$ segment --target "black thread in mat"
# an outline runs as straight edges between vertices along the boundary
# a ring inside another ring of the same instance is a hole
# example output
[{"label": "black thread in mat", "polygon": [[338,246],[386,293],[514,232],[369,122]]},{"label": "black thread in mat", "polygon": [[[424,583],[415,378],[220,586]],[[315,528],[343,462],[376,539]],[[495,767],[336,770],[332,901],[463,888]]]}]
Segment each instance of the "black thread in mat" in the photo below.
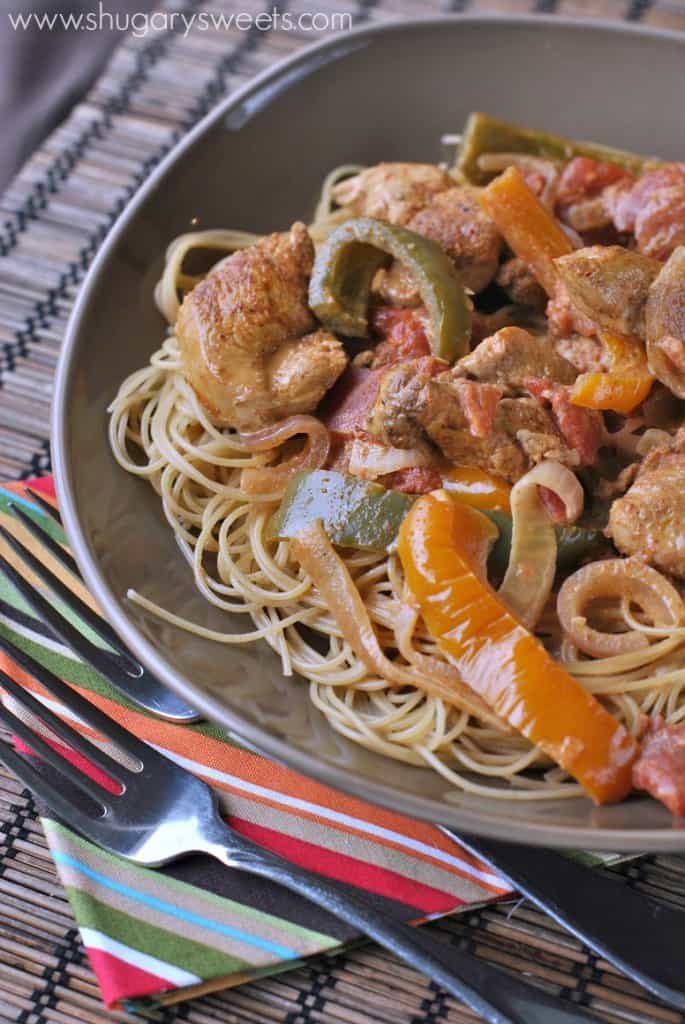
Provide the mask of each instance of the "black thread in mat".
[{"label": "black thread in mat", "polygon": [[325,1012],[327,996],[323,994],[326,989],[334,989],[337,979],[333,971],[344,966],[346,960],[341,956],[337,956],[332,960],[313,964],[307,970],[307,976],[310,981],[310,987],[299,991],[296,1000],[299,1009],[289,1011],[283,1019],[283,1024],[320,1024],[321,1014]]},{"label": "black thread in mat", "polygon": [[[226,77],[234,71],[245,56],[256,51],[261,42],[270,34],[271,28],[261,29],[257,27],[259,14],[251,25],[248,31],[225,57],[221,59],[215,67],[212,77],[206,85],[183,124],[185,131],[209,112],[219,99],[227,93]],[[269,14],[274,13],[283,14],[288,6],[286,0],[269,4],[263,11]]]},{"label": "black thread in mat", "polygon": [[[110,228],[139,186],[147,177],[152,169],[192,125],[212,107],[227,90],[226,77],[237,67],[244,56],[255,51],[268,32],[255,27],[233,47],[232,51],[218,62],[213,76],[196,103],[178,128],[170,134],[170,138],[136,172],[104,223],[97,227],[80,253],[78,261],[69,263],[57,286],[48,290],[44,298],[37,301],[32,312],[24,322],[24,326],[16,332],[14,341],[5,343],[0,362],[0,387],[2,387],[2,370],[15,370],[17,357],[27,357],[29,342],[39,342],[35,329],[49,327],[51,317],[57,315],[57,301],[67,297],[70,288],[79,283]],[[24,470],[19,474],[22,479],[51,471],[49,440],[43,439]],[[361,22],[367,20],[378,0],[357,0],[358,4],[355,20]],[[166,34],[163,40],[156,40],[150,46],[158,45],[162,47],[148,63],[145,72],[164,54],[168,40]],[[99,122],[95,137],[102,134],[103,126],[111,122],[111,113],[106,113],[104,118]],[[64,181],[75,162],[75,158],[69,165],[69,170],[61,176]],[[285,10],[286,3],[282,1],[276,8],[281,12]],[[26,223],[28,214],[25,209],[22,213],[22,223]],[[201,0],[190,0],[188,11]],[[127,103],[133,94],[133,89],[128,90]],[[73,146],[81,146],[83,136]],[[59,191],[55,181],[51,191]],[[54,172],[54,165],[47,173]],[[62,159],[63,153],[55,163]]]},{"label": "black thread in mat", "polygon": [[642,19],[652,6],[652,0],[630,0],[629,6],[625,17],[627,21],[638,22],[642,20]]},{"label": "black thread in mat", "polygon": [[[89,124],[74,142],[67,146],[34,184],[21,205],[4,224],[4,233],[0,234],[0,256],[6,256],[18,244],[18,237],[26,228],[29,221],[36,218],[40,210],[47,206],[48,196],[57,193],[91,143],[102,136],[111,126],[113,116],[127,112],[132,98],[146,79],[149,72],[164,55],[171,40],[183,28],[175,18],[163,33],[146,44],[136,55],[134,70],[126,78],[118,90],[103,106],[101,116]],[[192,13],[202,0],[187,0],[183,13]]]},{"label": "black thread in mat", "polygon": [[462,13],[466,11],[470,4],[470,0],[450,0],[448,5],[449,9],[452,13]]},{"label": "black thread in mat", "polygon": [[447,1018],[449,1009],[447,1003],[448,993],[434,982],[430,981],[427,986],[432,995],[422,999],[420,1008],[422,1013],[411,1018],[410,1024],[437,1024]]},{"label": "black thread in mat", "polygon": [[[45,297],[36,302],[33,311],[24,322],[24,326],[15,333],[15,340],[4,344],[3,359],[0,363],[0,389],[2,385],[2,369],[14,370],[17,357],[28,356],[28,342],[40,342],[35,332],[37,323],[42,329],[49,326],[51,317],[58,314],[57,301],[67,297],[70,289],[79,283],[112,225],[153,168],[192,125],[209,110],[227,89],[226,77],[248,52],[254,52],[267,33],[254,27],[217,63],[215,73],[195,105],[177,129],[171,133],[170,137],[132,176],[123,194],[117,201],[104,223],[97,227],[80,253],[78,262],[70,262],[54,288],[47,290]],[[50,472],[51,464],[49,440],[43,439],[20,475],[21,480]],[[285,9],[282,3],[278,10]],[[194,5],[201,0],[193,0]]]},{"label": "black thread in mat", "polygon": [[47,1012],[55,1009],[60,997],[57,989],[69,989],[70,985],[69,964],[80,963],[82,959],[78,929],[74,927],[68,930],[62,939],[58,941],[52,951],[58,962],[53,966],[46,966],[41,976],[43,984],[34,988],[29,997],[33,1007],[21,1011],[17,1018],[16,1024],[27,1024],[30,1018],[32,1024],[48,1024],[52,1014]]},{"label": "black thread in mat", "polygon": [[578,1005],[587,1006],[591,1004],[592,998],[587,992],[587,984],[602,984],[602,971],[597,967],[598,957],[586,947],[582,947],[587,959],[585,963],[575,963],[572,967],[572,973],[577,983],[573,988],[567,987],[562,987],[559,992],[560,996]]},{"label": "black thread in mat", "polygon": [[14,845],[17,839],[26,840],[29,835],[26,825],[27,820],[33,821],[37,820],[37,812],[31,795],[28,790],[23,790],[21,795],[26,801],[24,805],[14,804],[10,805],[9,811],[13,816],[11,820],[7,819],[0,823],[0,878],[4,873],[8,862],[14,859],[16,855]]},{"label": "black thread in mat", "polygon": [[52,466],[50,444],[50,440],[47,437],[40,442],[40,447],[31,457],[28,469],[22,472],[20,479],[27,479],[44,475],[52,472]]},{"label": "black thread in mat", "polygon": [[532,9],[533,13],[546,14],[553,14],[557,12],[558,0],[535,0]]}]

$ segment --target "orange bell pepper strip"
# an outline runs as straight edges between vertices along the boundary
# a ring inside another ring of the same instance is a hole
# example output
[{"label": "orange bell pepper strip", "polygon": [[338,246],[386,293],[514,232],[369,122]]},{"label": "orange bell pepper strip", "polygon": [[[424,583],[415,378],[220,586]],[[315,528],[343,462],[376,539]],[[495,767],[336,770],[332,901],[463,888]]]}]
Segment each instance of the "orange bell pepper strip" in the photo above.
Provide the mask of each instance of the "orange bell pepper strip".
[{"label": "orange bell pepper strip", "polygon": [[510,500],[511,487],[507,482],[496,477],[477,467],[456,465],[445,475],[446,489],[468,505],[483,510],[511,513]]},{"label": "orange bell pepper strip", "polygon": [[609,410],[623,414],[629,414],[649,395],[654,379],[650,374],[644,374],[588,372],[579,375],[570,393],[570,401],[574,405],[597,410]]},{"label": "orange bell pepper strip", "polygon": [[490,525],[482,514],[451,497],[443,489],[418,498],[404,521],[399,533],[399,553],[408,585],[429,631],[459,671],[464,681],[502,718],[549,755],[582,785],[597,804],[621,800],[631,790],[631,768],[640,746],[608,711],[555,661],[538,640],[505,607],[487,581],[483,568],[490,537]]},{"label": "orange bell pepper strip", "polygon": [[648,371],[644,342],[640,338],[623,336],[602,330],[600,337],[609,356],[609,372],[590,372],[579,375],[570,393],[570,400],[574,405],[597,410],[608,410],[629,415],[649,394],[655,378]]},{"label": "orange bell pepper strip", "polygon": [[534,275],[550,297],[554,296],[559,278],[553,262],[557,257],[573,253],[574,247],[556,219],[539,200],[526,183],[518,169],[512,166],[492,181],[481,193],[480,201],[485,211],[495,223],[512,251],[532,268]]}]

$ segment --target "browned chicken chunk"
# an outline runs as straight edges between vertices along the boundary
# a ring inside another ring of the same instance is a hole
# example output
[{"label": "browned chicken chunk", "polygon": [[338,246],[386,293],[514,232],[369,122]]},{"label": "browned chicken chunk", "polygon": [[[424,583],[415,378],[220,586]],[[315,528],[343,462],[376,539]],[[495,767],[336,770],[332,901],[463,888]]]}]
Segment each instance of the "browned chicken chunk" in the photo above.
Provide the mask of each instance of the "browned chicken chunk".
[{"label": "browned chicken chunk", "polygon": [[493,221],[485,214],[477,200],[477,190],[470,186],[453,186],[435,197],[409,220],[407,227],[412,230],[435,241],[447,254],[455,265],[464,286],[476,293],[484,289],[496,275],[502,243],[502,239]]},{"label": "browned chicken chunk", "polygon": [[449,461],[465,465],[478,466],[514,483],[536,462],[544,458],[554,458],[576,466],[579,461],[577,453],[565,445],[553,413],[532,397],[504,398],[500,389],[492,383],[469,381],[444,368],[444,364],[430,357],[398,364],[384,376],[368,424],[370,432],[386,444],[403,448],[413,447],[427,435]]},{"label": "browned chicken chunk", "polygon": [[585,337],[575,333],[570,334],[560,338],[551,339],[558,354],[573,365],[576,371],[581,372],[601,372],[607,369],[607,355],[605,347],[598,339]]},{"label": "browned chicken chunk", "polygon": [[648,293],[646,307],[646,338],[648,362],[651,372],[679,398],[685,398],[685,246],[678,246],[670,257],[654,281]]},{"label": "browned chicken chunk", "polygon": [[496,277],[496,282],[507,294],[513,303],[530,307],[541,312],[545,309],[547,302],[547,295],[530,268],[520,257],[512,257],[502,263]]},{"label": "browned chicken chunk", "polygon": [[437,194],[447,189],[454,183],[446,172],[434,165],[417,163],[385,162],[368,168],[362,172],[337,184],[333,190],[333,196],[340,205],[349,207],[355,215],[372,217],[405,227],[413,215],[430,201]]},{"label": "browned chicken chunk", "polygon": [[383,301],[395,308],[412,308],[421,304],[421,297],[416,285],[415,279],[408,267],[401,263],[394,261],[388,269],[381,268],[374,279],[373,289]]},{"label": "browned chicken chunk", "polygon": [[680,578],[685,578],[685,537],[683,533],[685,518],[685,438],[680,432],[673,446],[656,449],[645,458],[635,481],[624,496],[614,501],[610,511],[608,531],[618,549],[624,554],[638,556],[655,567]]},{"label": "browned chicken chunk", "polygon": [[522,328],[511,326],[503,328],[484,340],[468,355],[459,360],[453,369],[456,375],[474,377],[479,380],[494,383],[506,389],[518,389],[524,386],[527,378],[545,378],[560,384],[572,384],[578,375],[573,365],[556,351],[554,345],[547,337],[532,334]]},{"label": "browned chicken chunk", "polygon": [[[465,286],[477,293],[488,285],[496,273],[502,241],[494,222],[484,213],[477,200],[477,190],[470,186],[457,186],[445,171],[432,165],[401,163],[383,163],[370,168],[334,187],[333,194],[337,202],[350,208],[355,215],[369,216],[408,228],[435,241],[452,260]],[[379,275],[378,287],[384,299],[400,306],[416,305],[418,298],[411,277],[403,267],[395,266]]]},{"label": "browned chicken chunk", "polygon": [[555,260],[555,264],[572,305],[582,314],[606,329],[619,334],[645,336],[645,304],[650,286],[661,269],[661,264],[656,260],[620,246],[598,246],[585,247]]},{"label": "browned chicken chunk", "polygon": [[307,303],[308,282],[313,260],[313,246],[305,226],[297,222],[288,233],[270,235],[249,248],[234,253],[187,295],[179,312],[176,331],[185,376],[215,422],[244,431],[252,431],[292,414],[313,411],[348,362],[342,346],[335,336],[321,329],[310,334],[315,325]]}]

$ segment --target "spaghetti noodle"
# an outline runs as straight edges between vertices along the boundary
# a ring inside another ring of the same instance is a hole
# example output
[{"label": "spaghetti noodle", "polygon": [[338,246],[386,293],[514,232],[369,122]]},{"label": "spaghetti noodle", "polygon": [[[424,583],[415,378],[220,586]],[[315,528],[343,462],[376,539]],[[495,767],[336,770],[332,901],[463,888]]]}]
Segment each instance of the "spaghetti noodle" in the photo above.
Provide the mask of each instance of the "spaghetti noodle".
[{"label": "spaghetti noodle", "polygon": [[[280,497],[247,492],[241,482],[244,471],[269,467],[278,451],[254,452],[235,431],[216,426],[184,377],[173,327],[182,297],[200,278],[183,270],[194,250],[226,255],[253,244],[258,237],[245,232],[216,230],[182,235],[168,247],[164,270],[154,295],[171,331],[145,367],[130,375],[122,384],[110,408],[109,435],[112,452],[123,469],[148,481],[159,495],[164,514],[204,598],[218,609],[246,619],[243,632],[216,631],[188,622],[133,591],[128,597],[147,611],[180,628],[228,646],[265,640],[279,656],[283,673],[307,679],[311,700],[337,732],[370,750],[405,763],[428,767],[463,792],[524,801],[581,796],[582,788],[517,732],[448,685],[454,670],[406,602],[405,586],[397,554],[349,549],[339,553],[358,590],[383,651],[418,678],[423,673],[434,685],[398,685],[371,671],[349,645],[323,599],[293,557],[289,540],[267,540],[266,525]],[[651,620],[621,596],[607,601],[593,614],[596,628],[645,638],[634,650],[603,658],[587,658],[561,632],[553,598],[549,599],[536,630],[569,671],[635,735],[642,731],[644,715],[662,715],[670,724],[685,721],[685,625]],[[335,169],[326,179],[310,232],[317,243],[350,214],[333,206],[332,189],[337,181],[361,169],[354,164]]]}]

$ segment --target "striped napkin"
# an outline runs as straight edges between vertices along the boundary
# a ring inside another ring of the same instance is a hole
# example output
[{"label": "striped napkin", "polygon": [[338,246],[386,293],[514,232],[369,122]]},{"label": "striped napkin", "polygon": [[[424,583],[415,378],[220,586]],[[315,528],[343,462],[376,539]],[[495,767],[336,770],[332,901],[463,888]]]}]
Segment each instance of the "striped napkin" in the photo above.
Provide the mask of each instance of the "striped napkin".
[{"label": "striped napkin", "polygon": [[[177,726],[154,719],[128,702],[54,637],[4,579],[0,576],[0,631],[142,739],[148,740],[216,788],[230,824],[241,833],[295,863],[364,892],[366,900],[402,919],[417,923],[502,896],[510,891],[505,883],[436,828],[339,793],[261,757],[212,725]],[[107,1005],[169,1003],[244,982],[297,964],[304,957],[339,948],[360,938],[349,926],[276,885],[230,870],[200,854],[158,870],[140,868],[102,851],[47,815],[41,818],[49,846]],[[7,509],[10,499],[46,524],[58,541],[67,542],[59,526],[25,495],[22,484],[0,486],[0,521],[83,595],[83,589],[41,549]],[[0,665],[56,711],[54,699],[0,654]],[[51,477],[25,482],[55,504]],[[83,761],[81,767],[92,774],[93,768]]]}]

